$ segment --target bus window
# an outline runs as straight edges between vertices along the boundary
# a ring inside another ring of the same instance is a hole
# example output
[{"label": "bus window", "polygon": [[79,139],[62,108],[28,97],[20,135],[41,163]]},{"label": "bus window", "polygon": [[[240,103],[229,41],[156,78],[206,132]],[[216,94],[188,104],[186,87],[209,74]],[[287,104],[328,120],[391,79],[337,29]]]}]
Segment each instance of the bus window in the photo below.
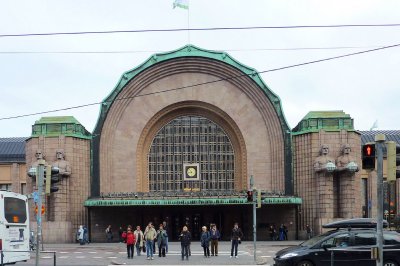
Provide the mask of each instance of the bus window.
[{"label": "bus window", "polygon": [[16,198],[6,197],[4,199],[4,212],[5,218],[8,223],[25,223],[27,219],[26,207],[26,203],[24,200]]}]

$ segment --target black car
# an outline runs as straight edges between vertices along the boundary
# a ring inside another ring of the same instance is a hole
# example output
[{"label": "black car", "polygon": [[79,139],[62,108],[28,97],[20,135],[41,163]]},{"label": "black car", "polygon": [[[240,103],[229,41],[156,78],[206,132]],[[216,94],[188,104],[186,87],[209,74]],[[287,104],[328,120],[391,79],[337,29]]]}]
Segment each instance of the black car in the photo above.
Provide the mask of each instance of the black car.
[{"label": "black car", "polygon": [[[376,246],[376,222],[370,219],[349,219],[325,225],[324,228],[337,228],[320,235],[319,235],[304,242],[298,246],[286,248],[277,252],[274,258],[275,266],[331,266],[331,260],[333,260],[335,266],[353,265],[368,266],[376,265],[376,260],[371,259],[371,248]],[[384,230],[384,266],[400,266],[400,234],[394,231]]]}]

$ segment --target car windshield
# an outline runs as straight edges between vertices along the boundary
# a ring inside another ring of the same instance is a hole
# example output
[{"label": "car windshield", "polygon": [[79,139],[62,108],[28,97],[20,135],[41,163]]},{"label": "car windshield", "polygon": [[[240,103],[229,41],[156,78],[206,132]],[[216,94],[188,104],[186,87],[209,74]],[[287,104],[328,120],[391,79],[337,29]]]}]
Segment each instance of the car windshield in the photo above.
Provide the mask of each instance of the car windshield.
[{"label": "car windshield", "polygon": [[321,240],[335,232],[336,232],[336,230],[332,230],[320,235],[314,237],[300,244],[300,246],[309,247],[313,246],[314,245]]}]

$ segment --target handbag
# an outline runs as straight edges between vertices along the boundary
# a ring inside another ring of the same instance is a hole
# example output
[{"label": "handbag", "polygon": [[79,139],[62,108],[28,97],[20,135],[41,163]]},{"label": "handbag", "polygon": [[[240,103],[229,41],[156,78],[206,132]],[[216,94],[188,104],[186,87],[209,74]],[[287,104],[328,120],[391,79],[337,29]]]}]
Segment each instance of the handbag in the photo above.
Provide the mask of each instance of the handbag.
[{"label": "handbag", "polygon": [[240,241],[239,239],[238,244],[241,244],[241,240]]},{"label": "handbag", "polygon": [[142,248],[143,252],[146,252],[146,248],[144,244]]}]

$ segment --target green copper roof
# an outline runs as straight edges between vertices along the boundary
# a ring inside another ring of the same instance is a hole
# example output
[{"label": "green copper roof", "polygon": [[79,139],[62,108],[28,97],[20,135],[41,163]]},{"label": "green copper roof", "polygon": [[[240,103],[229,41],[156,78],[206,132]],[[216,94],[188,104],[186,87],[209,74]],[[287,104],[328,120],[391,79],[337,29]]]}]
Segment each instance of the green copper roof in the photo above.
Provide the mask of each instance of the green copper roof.
[{"label": "green copper roof", "polygon": [[45,136],[50,137],[56,137],[62,135],[80,138],[89,139],[91,138],[91,134],[72,116],[57,116],[53,117],[43,117],[37,121],[35,123],[32,127],[32,133],[31,137]]},{"label": "green copper roof", "polygon": [[284,132],[290,130],[283,113],[279,97],[268,88],[268,87],[263,81],[256,70],[238,62],[228,54],[226,52],[206,50],[192,45],[187,45],[179,49],[169,52],[154,54],[145,62],[135,68],[124,73],[116,86],[113,90],[103,101],[100,114],[95,128],[95,132],[101,132],[102,123],[107,115],[107,112],[118,95],[127,84],[137,75],[141,72],[154,65],[161,62],[177,58],[188,57],[201,57],[216,60],[230,65],[238,69],[249,76],[261,89],[270,100],[274,107],[280,120],[281,126]]},{"label": "green copper roof", "polygon": [[48,124],[61,123],[80,124],[79,121],[72,116],[56,116],[52,117],[43,117],[41,118],[37,121],[35,121],[35,125],[40,124]]},{"label": "green copper roof", "polygon": [[[233,205],[250,204],[246,198],[238,197],[234,197],[230,198],[192,198],[170,199],[89,199],[85,201],[84,206],[88,207],[101,206],[154,206],[177,205],[187,206],[200,205]],[[262,204],[301,204],[302,202],[301,198],[287,197],[276,197],[272,198],[266,198],[262,200]]]},{"label": "green copper roof", "polygon": [[292,133],[294,135],[298,135],[308,133],[317,132],[321,130],[330,131],[332,132],[341,130],[354,131],[354,126],[353,119],[347,114],[340,110],[341,111],[310,111],[299,123],[293,130]]}]

